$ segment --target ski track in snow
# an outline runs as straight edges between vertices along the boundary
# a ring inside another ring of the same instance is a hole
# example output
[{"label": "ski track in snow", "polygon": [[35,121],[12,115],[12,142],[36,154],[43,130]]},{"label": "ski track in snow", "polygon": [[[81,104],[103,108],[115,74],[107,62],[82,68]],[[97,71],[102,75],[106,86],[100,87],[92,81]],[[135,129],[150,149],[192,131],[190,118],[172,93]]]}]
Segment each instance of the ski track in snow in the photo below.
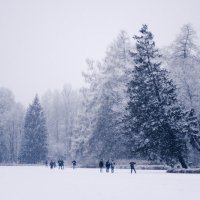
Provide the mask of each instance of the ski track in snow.
[{"label": "ski track in snow", "polygon": [[152,171],[138,170],[136,174],[130,174],[130,170],[126,169],[116,169],[114,174],[104,172],[100,174],[99,169],[77,169],[73,170],[69,168],[60,171],[58,168],[51,170],[46,167],[25,166],[11,167],[13,166],[8,167],[0,166],[0,199],[5,200],[65,200],[69,199],[74,200],[124,200],[128,199],[133,200],[135,199],[140,200],[176,200],[180,199],[183,200],[195,198],[196,199],[199,195],[200,175],[196,174],[168,174],[163,171]]}]

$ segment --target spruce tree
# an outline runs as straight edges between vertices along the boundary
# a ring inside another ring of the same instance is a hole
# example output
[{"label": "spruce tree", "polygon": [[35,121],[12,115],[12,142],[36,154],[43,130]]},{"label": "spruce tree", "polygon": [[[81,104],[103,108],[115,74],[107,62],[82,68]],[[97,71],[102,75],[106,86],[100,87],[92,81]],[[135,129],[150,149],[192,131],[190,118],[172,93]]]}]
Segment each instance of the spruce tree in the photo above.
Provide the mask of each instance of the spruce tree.
[{"label": "spruce tree", "polygon": [[26,114],[24,128],[24,136],[22,140],[22,144],[20,156],[20,161],[21,163],[25,163],[34,164],[42,162],[47,158],[47,136],[46,121],[43,112],[42,108],[39,102],[39,101],[37,94],[33,102],[29,107]]},{"label": "spruce tree", "polygon": [[134,61],[134,68],[132,72],[132,78],[128,86],[128,90],[129,100],[127,108],[128,113],[125,120],[126,124],[126,135],[129,139],[127,144],[131,150],[132,156],[137,152],[149,158],[157,158],[169,164],[172,164],[177,161],[181,162],[182,167],[187,168],[185,160],[187,153],[187,148],[183,123],[184,115],[181,108],[178,103],[176,95],[176,88],[171,79],[169,79],[167,71],[161,68],[161,62],[159,62],[161,56],[155,46],[152,33],[148,29],[147,25],[143,25],[140,31],[141,36],[134,36],[136,43],[136,52],[132,54]]},{"label": "spruce tree", "polygon": [[198,119],[197,117],[194,109],[189,110],[191,111],[186,112],[185,117],[186,121],[185,126],[186,124],[185,130],[187,131],[187,135],[189,143],[191,144],[193,148],[198,150],[199,152],[200,150],[200,143],[199,126]]}]

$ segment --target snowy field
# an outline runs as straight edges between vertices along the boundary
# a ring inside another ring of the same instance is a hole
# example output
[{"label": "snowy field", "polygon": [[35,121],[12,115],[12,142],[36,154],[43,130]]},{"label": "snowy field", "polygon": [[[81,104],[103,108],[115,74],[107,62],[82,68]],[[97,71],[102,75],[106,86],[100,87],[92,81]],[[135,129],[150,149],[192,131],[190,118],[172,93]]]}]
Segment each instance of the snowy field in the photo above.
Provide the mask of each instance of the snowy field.
[{"label": "snowy field", "polygon": [[3,200],[137,200],[177,200],[179,199],[184,200],[193,198],[198,199],[200,194],[200,175],[188,174],[168,174],[163,171],[148,171],[138,170],[136,174],[131,175],[129,170],[118,169],[114,174],[106,174],[105,170],[101,175],[98,169],[79,169],[73,170],[68,168],[63,170],[56,169],[52,170],[45,167],[4,167],[0,166],[0,199]]}]

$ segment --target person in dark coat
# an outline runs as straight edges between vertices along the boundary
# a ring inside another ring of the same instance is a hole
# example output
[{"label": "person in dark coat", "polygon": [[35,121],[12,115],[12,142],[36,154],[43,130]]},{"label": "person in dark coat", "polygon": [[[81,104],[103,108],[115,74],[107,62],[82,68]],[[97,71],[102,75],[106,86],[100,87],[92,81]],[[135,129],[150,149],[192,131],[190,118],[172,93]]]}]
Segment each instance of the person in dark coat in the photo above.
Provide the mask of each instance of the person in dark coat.
[{"label": "person in dark coat", "polygon": [[111,173],[115,173],[114,172],[115,163],[113,159],[110,164],[111,168]]},{"label": "person in dark coat", "polygon": [[61,169],[64,169],[64,161],[62,160],[60,160],[60,165]]},{"label": "person in dark coat", "polygon": [[76,161],[74,160],[72,161],[73,169],[75,169],[76,165]]},{"label": "person in dark coat", "polygon": [[106,172],[108,173],[110,168],[110,164],[109,159],[106,163]]},{"label": "person in dark coat", "polygon": [[58,166],[60,170],[62,168],[61,163],[62,162],[59,158],[58,162]]},{"label": "person in dark coat", "polygon": [[50,164],[50,169],[53,169],[54,167],[54,163],[51,159]]},{"label": "person in dark coat", "polygon": [[53,165],[53,167],[56,168],[56,162],[54,160]]},{"label": "person in dark coat", "polygon": [[104,166],[104,163],[102,158],[99,163],[100,172],[102,172],[102,170]]},{"label": "person in dark coat", "polygon": [[132,162],[129,163],[131,168],[131,173],[132,175],[132,171],[134,170],[135,174],[136,173],[135,166],[136,163],[132,161]]}]

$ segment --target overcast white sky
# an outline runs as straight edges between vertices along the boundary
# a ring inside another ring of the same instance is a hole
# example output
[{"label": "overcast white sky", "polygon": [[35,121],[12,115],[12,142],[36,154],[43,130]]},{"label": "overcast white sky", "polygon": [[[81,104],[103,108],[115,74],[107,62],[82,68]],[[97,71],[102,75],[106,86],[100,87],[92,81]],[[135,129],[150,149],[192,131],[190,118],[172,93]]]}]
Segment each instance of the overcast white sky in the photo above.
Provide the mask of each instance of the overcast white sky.
[{"label": "overcast white sky", "polygon": [[186,23],[191,22],[199,36],[200,32],[200,0],[99,0],[0,0],[0,86],[6,87],[12,90],[17,100],[25,104],[30,103],[37,92],[40,95],[49,89],[61,89],[65,83],[70,83],[75,88],[80,88],[83,84],[83,80],[80,72],[86,69],[85,58],[102,59],[108,46],[123,28],[131,36],[137,33],[142,24],[146,23],[155,36],[156,44],[160,47],[170,44],[174,40],[175,36],[179,31],[181,26]]}]

